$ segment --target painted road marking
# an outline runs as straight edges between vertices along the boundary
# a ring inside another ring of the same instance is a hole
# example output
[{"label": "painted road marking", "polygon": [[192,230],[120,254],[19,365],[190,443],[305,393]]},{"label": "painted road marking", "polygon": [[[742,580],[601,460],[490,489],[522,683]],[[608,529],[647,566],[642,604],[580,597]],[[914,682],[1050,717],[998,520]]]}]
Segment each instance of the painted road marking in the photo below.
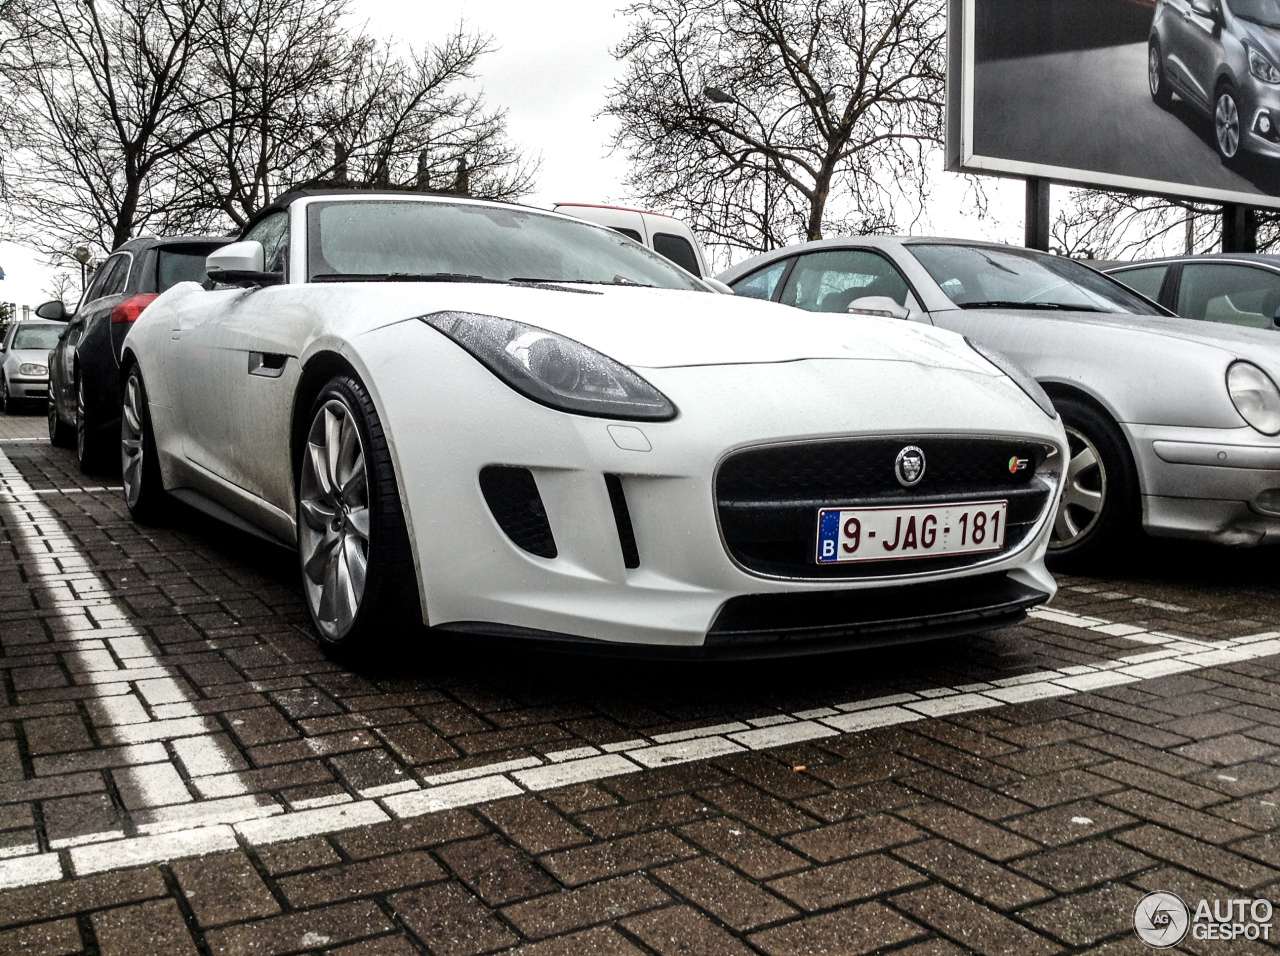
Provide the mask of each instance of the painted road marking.
[{"label": "painted road marking", "polygon": [[[214,718],[198,715],[183,681],[165,667],[146,637],[128,623],[124,610],[109,599],[81,597],[108,590],[58,521],[0,451],[0,502],[11,519],[6,524],[26,565],[53,597],[54,627],[73,646],[74,679],[97,689],[87,706],[111,744],[91,753],[41,758],[40,772],[112,772],[122,792],[131,787],[138,808],[131,813],[132,836],[117,830],[77,835],[46,851],[35,845],[11,848],[0,862],[0,888],[31,885],[81,875],[342,831],[645,770],[961,713],[1056,697],[1280,654],[1280,631],[1218,641],[1187,638],[1049,608],[1030,611],[1031,619],[1130,640],[1153,649],[1121,657],[953,687],[936,687],[655,735],[602,746],[578,748],[437,774],[364,791],[302,800],[287,809],[267,796],[249,794],[237,771],[236,754]],[[179,763],[189,772],[198,797],[194,798],[176,771]]]}]

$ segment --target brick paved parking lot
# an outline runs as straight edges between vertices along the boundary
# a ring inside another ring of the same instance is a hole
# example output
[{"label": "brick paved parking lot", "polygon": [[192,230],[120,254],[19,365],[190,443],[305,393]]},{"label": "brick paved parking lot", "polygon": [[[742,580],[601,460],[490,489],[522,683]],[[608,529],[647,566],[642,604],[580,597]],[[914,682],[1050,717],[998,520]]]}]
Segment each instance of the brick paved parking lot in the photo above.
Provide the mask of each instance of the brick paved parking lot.
[{"label": "brick paved parking lot", "polygon": [[[185,512],[164,528],[135,527],[111,478],[85,479],[68,453],[49,447],[41,417],[0,419],[0,914],[0,954],[344,954],[746,954],[1147,952],[1132,930],[1134,905],[1149,891],[1173,891],[1185,900],[1280,899],[1280,627],[1275,554],[1153,542],[1122,556],[1107,579],[1068,578],[1053,605],[1019,626],[976,638],[820,659],[708,665],[606,661],[452,645],[415,634],[403,657],[357,672],[326,660],[308,639],[293,557]],[[1272,943],[1188,938],[1180,952],[1271,952]]]}]

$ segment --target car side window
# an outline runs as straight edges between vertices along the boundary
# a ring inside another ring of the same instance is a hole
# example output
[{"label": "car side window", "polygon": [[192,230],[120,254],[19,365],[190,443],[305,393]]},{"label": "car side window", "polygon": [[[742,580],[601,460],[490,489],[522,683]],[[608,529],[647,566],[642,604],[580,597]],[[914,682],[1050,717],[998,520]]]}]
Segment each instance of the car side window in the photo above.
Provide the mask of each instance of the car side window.
[{"label": "car side window", "polygon": [[1154,301],[1159,301],[1160,292],[1169,267],[1164,265],[1132,269],[1111,273],[1111,277],[1119,281],[1139,293]]},{"label": "car side window", "polygon": [[886,296],[905,306],[911,289],[895,266],[884,257],[870,251],[846,249],[811,253],[800,256],[787,279],[780,301],[810,311],[843,313],[854,300],[870,296]]},{"label": "car side window", "polygon": [[114,261],[111,270],[104,278],[103,284],[99,293],[100,298],[118,294],[124,291],[127,281],[132,258],[129,254],[118,254],[112,257]]},{"label": "car side window", "polygon": [[668,233],[654,233],[653,238],[654,251],[670,260],[695,276],[701,276],[695,251],[690,243],[683,237]]},{"label": "car side window", "polygon": [[108,258],[97,270],[82,300],[86,303],[91,302],[107,294],[103,291],[110,279],[112,274],[118,266],[121,256],[117,255]]},{"label": "car side window", "polygon": [[1187,318],[1269,329],[1277,328],[1275,318],[1280,307],[1280,274],[1256,267],[1223,263],[1195,263],[1183,265],[1176,310],[1179,315]]},{"label": "car side window", "polygon": [[772,300],[778,283],[792,259],[781,260],[754,272],[736,281],[732,286],[736,295],[766,300]]},{"label": "car side window", "polygon": [[634,229],[623,227],[611,227],[617,232],[635,241],[643,244],[643,240],[640,233]]},{"label": "car side window", "polygon": [[284,272],[289,233],[287,212],[281,211],[269,215],[255,224],[242,238],[245,241],[253,240],[261,243],[264,251],[264,270],[268,272]]}]

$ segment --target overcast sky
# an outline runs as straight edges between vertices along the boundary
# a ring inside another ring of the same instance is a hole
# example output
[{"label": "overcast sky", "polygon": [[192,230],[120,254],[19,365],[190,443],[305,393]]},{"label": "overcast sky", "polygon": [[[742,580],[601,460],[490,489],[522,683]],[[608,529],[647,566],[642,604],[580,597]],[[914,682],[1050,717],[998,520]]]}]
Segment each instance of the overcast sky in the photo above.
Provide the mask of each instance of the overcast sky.
[{"label": "overcast sky", "polygon": [[[563,0],[551,5],[512,0],[438,0],[420,5],[400,0],[353,0],[353,7],[372,32],[416,45],[442,37],[459,23],[493,37],[498,50],[481,61],[480,85],[490,106],[506,107],[511,139],[543,160],[535,192],[526,201],[544,208],[556,202],[626,202],[626,157],[609,154],[610,122],[595,118],[620,67],[608,52],[626,35],[627,19],[617,11],[621,0]],[[961,209],[966,198],[964,180],[938,170],[935,200],[915,232],[1021,241],[1022,183],[988,179],[987,192],[993,217],[981,222]],[[51,272],[36,254],[10,244],[0,243],[0,265],[8,275],[0,285],[0,300],[35,305],[45,300]]]}]

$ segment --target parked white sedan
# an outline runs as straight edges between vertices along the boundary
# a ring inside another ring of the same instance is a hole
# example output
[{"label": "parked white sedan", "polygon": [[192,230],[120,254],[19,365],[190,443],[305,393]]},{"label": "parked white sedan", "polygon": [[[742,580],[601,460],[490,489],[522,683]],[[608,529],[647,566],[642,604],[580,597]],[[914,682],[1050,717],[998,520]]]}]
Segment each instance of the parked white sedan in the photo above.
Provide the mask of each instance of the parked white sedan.
[{"label": "parked white sedan", "polygon": [[1010,623],[1055,592],[1043,563],[1066,447],[1062,426],[1035,383],[1014,379],[954,334],[892,321],[849,322],[720,294],[657,255],[603,227],[523,207],[450,198],[346,191],[293,193],[257,216],[237,242],[208,257],[214,288],[179,284],[147,308],[126,339],[122,449],[126,503],[137,518],[150,519],[170,496],[298,549],[305,594],[319,639],[328,649],[363,650],[420,622],[456,633],[652,646],[695,654],[793,653],[959,634]]}]

